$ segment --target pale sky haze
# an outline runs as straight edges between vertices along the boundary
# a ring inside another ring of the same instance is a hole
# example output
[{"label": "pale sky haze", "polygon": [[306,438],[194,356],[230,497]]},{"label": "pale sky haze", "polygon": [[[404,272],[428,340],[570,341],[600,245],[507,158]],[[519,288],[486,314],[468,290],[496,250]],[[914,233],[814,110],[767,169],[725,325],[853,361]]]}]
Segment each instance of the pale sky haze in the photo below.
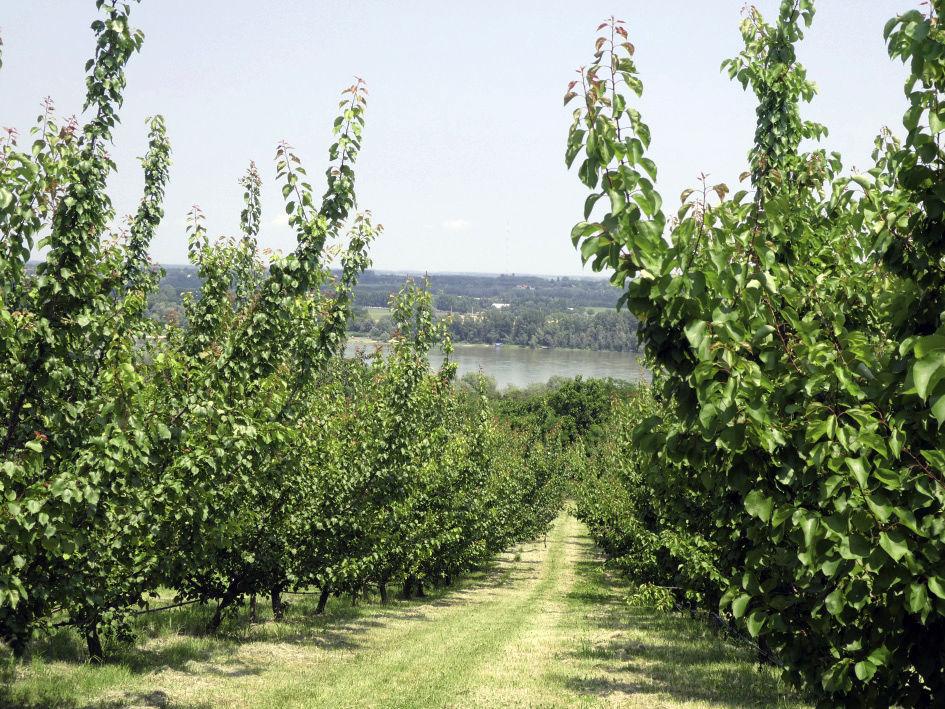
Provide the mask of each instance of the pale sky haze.
[{"label": "pale sky haze", "polygon": [[[152,247],[153,258],[166,263],[186,262],[184,218],[191,203],[202,205],[212,234],[237,232],[242,193],[237,181],[252,158],[265,177],[262,245],[285,250],[293,247],[274,173],[274,147],[283,137],[295,146],[319,187],[339,92],[357,74],[368,82],[370,94],[363,154],[357,168],[359,204],[387,229],[373,250],[375,269],[576,274],[583,270],[568,237],[572,224],[580,218],[585,192],[574,173],[565,171],[563,154],[570,113],[560,102],[574,68],[590,60],[597,23],[612,13],[627,21],[646,91],[640,107],[653,132],[652,156],[659,167],[658,185],[668,209],[675,209],[679,193],[706,170],[714,181],[737,182],[753,132],[754,100],[719,72],[719,63],[740,49],[738,26],[743,0],[657,2],[637,0],[402,1],[342,0],[261,2],[257,0],[145,0],[133,7],[132,21],[146,36],[142,53],[132,58],[122,120],[112,152],[120,168],[112,183],[112,197],[120,214],[134,211],[143,181],[135,158],[146,150],[145,116],[165,114],[174,152],[165,221]],[[900,133],[905,69],[887,58],[881,28],[892,15],[919,6],[919,0],[819,0],[817,19],[799,53],[822,93],[804,113],[831,129],[826,145],[843,153],[847,165],[867,166],[874,135],[885,124]],[[5,47],[0,79],[0,126],[16,126],[25,136],[44,96],[51,95],[63,115],[79,111],[83,96],[83,68],[93,49],[94,0],[0,0],[0,29]],[[769,18],[777,9],[775,0],[758,3]]]}]

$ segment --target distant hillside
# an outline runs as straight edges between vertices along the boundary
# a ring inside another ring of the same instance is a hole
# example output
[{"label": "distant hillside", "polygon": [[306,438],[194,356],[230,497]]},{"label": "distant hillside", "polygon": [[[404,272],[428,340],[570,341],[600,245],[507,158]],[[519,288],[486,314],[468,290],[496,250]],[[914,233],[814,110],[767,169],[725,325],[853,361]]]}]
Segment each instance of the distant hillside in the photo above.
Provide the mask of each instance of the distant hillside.
[{"label": "distant hillside", "polygon": [[[637,351],[636,320],[627,312],[615,312],[617,291],[604,279],[480,274],[434,274],[426,275],[437,311],[453,315],[451,331],[455,341],[485,343],[500,342],[536,347],[561,347],[600,350]],[[375,309],[386,308],[392,295],[400,290],[408,278],[419,280],[425,276],[400,272],[370,271],[364,274],[356,290],[355,311],[350,328],[353,333],[387,340],[393,328],[390,318]],[[199,280],[192,266],[164,266],[166,273],[157,292],[150,297],[149,306],[151,315],[162,322],[178,322],[182,316],[182,293],[199,288]]]},{"label": "distant hillside", "polygon": [[[605,280],[598,278],[554,277],[478,274],[434,274],[427,275],[437,308],[442,311],[462,313],[474,312],[491,307],[493,303],[537,306],[545,309],[566,311],[570,308],[614,308],[619,292]],[[400,272],[368,271],[363,275],[356,292],[356,304],[362,306],[387,307],[390,296],[401,288],[408,277],[419,281],[423,276]],[[159,292],[152,298],[152,310],[161,313],[181,302],[181,293],[199,288],[199,281],[193,266],[165,265],[166,276],[161,283]]]},{"label": "distant hillside", "polygon": [[[516,275],[470,274],[442,274],[434,273],[427,276],[437,309],[456,312],[473,312],[489,307],[494,303],[517,305],[534,305],[552,309],[595,307],[613,308],[620,293],[605,280],[598,278],[551,277]],[[402,273],[371,271],[365,273],[358,285],[356,302],[363,306],[386,306],[390,295],[399,289],[407,276]]]}]

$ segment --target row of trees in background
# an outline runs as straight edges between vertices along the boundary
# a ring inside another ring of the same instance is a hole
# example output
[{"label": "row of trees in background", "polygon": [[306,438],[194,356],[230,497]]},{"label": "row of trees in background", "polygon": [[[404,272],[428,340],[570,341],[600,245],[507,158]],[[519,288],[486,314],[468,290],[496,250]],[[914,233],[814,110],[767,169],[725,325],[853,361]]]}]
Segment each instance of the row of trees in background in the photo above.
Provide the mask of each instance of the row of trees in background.
[{"label": "row of trees in background", "polygon": [[495,411],[515,430],[535,432],[552,445],[565,450],[571,447],[579,447],[585,454],[593,451],[611,437],[607,427],[611,420],[612,411],[624,401],[634,396],[638,385],[626,381],[611,379],[586,379],[579,376],[572,379],[551,378],[545,385],[536,385],[523,390],[510,389],[494,402]]},{"label": "row of trees in background", "polygon": [[669,225],[654,183],[657,168],[646,155],[651,133],[630,99],[642,91],[625,25],[615,19],[603,24],[594,59],[567,91],[566,102],[578,98],[566,155],[591,193],[572,239],[596,269],[610,269],[629,310],[640,319],[640,338],[654,376],[654,389],[628,403],[611,423],[615,438],[586,478],[579,509],[599,541],[639,580],[666,587],[683,600],[717,603],[783,665],[785,676],[827,706],[933,706],[945,696],[945,374],[945,240],[943,234],[945,155],[941,146],[945,119],[945,31],[940,24],[945,2],[935,0],[890,21],[885,30],[890,55],[909,66],[904,141],[884,131],[876,141],[873,167],[851,177],[842,174],[839,155],[802,145],[827,133],[822,126],[802,120],[798,106],[816,92],[794,52],[814,14],[813,0],[783,0],[774,24],[750,8],[742,25],[745,49],[722,66],[758,98],[757,127],[743,191],[708,183],[684,192],[677,216]]},{"label": "row of trees in background", "polygon": [[[609,294],[608,308],[602,311],[581,307],[601,301],[598,282],[578,279],[563,279],[568,283],[578,284],[574,288],[551,287],[558,282],[551,279],[528,278],[529,283],[547,281],[548,285],[529,285],[527,289],[512,285],[497,289],[500,298],[522,291],[527,292],[529,299],[514,298],[509,301],[498,301],[501,307],[495,307],[490,296],[459,295],[455,292],[493,290],[489,283],[503,277],[446,276],[438,275],[425,278],[431,290],[436,282],[441,292],[433,297],[434,305],[442,317],[450,316],[450,334],[455,341],[473,343],[505,343],[531,347],[548,347],[637,352],[636,318],[627,311],[616,311],[612,308],[613,292]],[[353,309],[349,326],[351,332],[386,342],[394,330],[393,320],[388,316],[377,317],[368,310],[372,303],[382,303],[385,308],[389,298],[411,279],[391,274],[374,277],[370,291],[357,287],[354,300],[359,305]],[[159,322],[180,325],[184,322],[183,298],[200,287],[200,275],[191,267],[171,266],[148,298],[148,314]],[[571,301],[560,298],[561,291],[572,294]]]},{"label": "row of trees in background", "polygon": [[[493,303],[507,304],[513,308],[536,309],[551,313],[566,312],[570,309],[601,308],[612,309],[614,300],[613,288],[606,279],[501,275],[445,274],[429,274],[424,276],[433,295],[434,307],[439,311],[458,314],[477,313],[491,308]],[[199,287],[199,279],[194,267],[185,265],[164,265],[164,274],[157,289],[148,295],[149,311],[158,321],[179,323],[183,313],[181,307],[182,295]],[[390,273],[367,270],[358,281],[355,300],[361,306],[386,308],[392,295],[396,294],[411,277],[402,273]],[[626,318],[633,318],[629,313],[625,313]]]},{"label": "row of trees in background", "polygon": [[[300,160],[286,143],[277,147],[276,169],[298,244],[293,252],[262,263],[256,243],[261,220],[259,175],[252,165],[244,178],[240,238],[209,240],[199,208],[189,215],[189,255],[199,278],[199,291],[185,299],[183,325],[160,327],[146,315],[146,301],[159,279],[146,257],[159,220],[171,156],[162,118],[151,119],[143,199],[125,234],[108,236],[114,214],[104,186],[115,168],[106,151],[118,118],[127,62],[143,39],[128,23],[130,6],[116,0],[97,0],[102,17],[93,24],[97,49],[87,68],[87,123],[60,123],[49,108],[41,117],[28,150],[21,150],[11,132],[0,145],[0,640],[21,653],[32,635],[58,625],[79,628],[94,659],[103,657],[102,633],[123,637],[130,620],[163,587],[174,589],[180,601],[216,602],[213,629],[246,598],[267,593],[278,617],[284,591],[316,587],[323,597],[376,584],[385,599],[389,582],[405,583],[405,593],[448,580],[518,540],[533,536],[548,525],[559,504],[553,448],[528,433],[502,430],[483,397],[462,395],[450,384],[455,368],[447,359],[432,372],[426,355],[433,346],[450,353],[449,337],[434,319],[430,294],[408,283],[391,306],[397,329],[388,358],[341,358],[354,287],[369,263],[368,247],[378,231],[367,213],[355,214],[354,166],[360,150],[367,93],[360,81],[345,90],[336,121],[324,196],[319,204]],[[334,276],[325,261],[326,244],[343,241],[341,272]],[[26,263],[36,246],[44,249],[44,261],[31,273]]]},{"label": "row of trees in background", "polygon": [[[637,352],[636,321],[629,313],[610,310],[599,312],[575,311],[551,311],[521,306],[511,306],[507,308],[490,308],[484,311],[467,314],[454,314],[446,319],[451,337],[458,342],[491,344],[496,342],[530,347],[564,348]],[[390,318],[373,319],[367,310],[355,308],[350,325],[350,330],[385,342],[395,330],[395,325]]]},{"label": "row of trees in background", "polygon": [[[606,279],[599,277],[552,277],[506,274],[499,275],[434,273],[425,275],[429,282],[437,310],[458,313],[470,313],[486,309],[496,302],[518,306],[543,308],[547,310],[565,310],[569,307],[595,307],[612,308],[614,301],[613,289]],[[386,306],[389,297],[401,287],[405,278],[404,274],[375,271],[367,271],[359,282],[356,301],[363,306]]]}]

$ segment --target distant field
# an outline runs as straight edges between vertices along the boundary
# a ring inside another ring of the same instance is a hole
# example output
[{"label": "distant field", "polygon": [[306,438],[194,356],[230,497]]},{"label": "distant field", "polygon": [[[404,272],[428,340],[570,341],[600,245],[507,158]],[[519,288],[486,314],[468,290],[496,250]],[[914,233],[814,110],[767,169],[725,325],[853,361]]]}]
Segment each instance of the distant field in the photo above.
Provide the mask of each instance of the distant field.
[{"label": "distant field", "polygon": [[[376,322],[381,320],[383,317],[391,315],[388,307],[372,306],[365,306],[365,309],[372,320]],[[439,318],[450,314],[446,311],[436,310],[435,313]]]},{"label": "distant field", "polygon": [[382,319],[386,315],[391,314],[388,308],[372,306],[368,306],[364,309],[366,309],[370,318],[376,322]]}]

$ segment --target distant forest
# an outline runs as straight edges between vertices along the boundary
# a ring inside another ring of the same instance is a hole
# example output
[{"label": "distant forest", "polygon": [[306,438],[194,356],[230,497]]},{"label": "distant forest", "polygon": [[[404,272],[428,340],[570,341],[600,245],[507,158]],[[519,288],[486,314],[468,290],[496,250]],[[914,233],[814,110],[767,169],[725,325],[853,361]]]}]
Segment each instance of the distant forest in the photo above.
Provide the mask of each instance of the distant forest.
[{"label": "distant forest", "polygon": [[[615,310],[617,292],[605,279],[465,274],[434,274],[427,276],[435,307],[441,316],[451,316],[451,332],[455,342],[501,343],[535,347],[573,348],[594,350],[637,351],[637,322],[628,312]],[[364,274],[356,289],[355,308],[349,330],[353,334],[386,340],[394,329],[389,315],[376,309],[388,307],[391,296],[400,290],[408,276],[418,280],[423,277],[394,273],[371,271]],[[167,266],[159,288],[149,299],[151,317],[163,322],[179,322],[182,317],[181,299],[184,292],[195,290],[198,284],[196,272],[191,266]]]},{"label": "distant forest", "polygon": [[[489,309],[471,313],[452,313],[450,329],[454,341],[472,343],[503,343],[533,347],[566,348],[637,352],[636,322],[629,313],[612,310],[597,312],[581,308],[565,311],[549,310],[539,306],[525,305],[512,305],[504,309]],[[356,308],[349,329],[354,334],[362,335],[384,341],[390,336],[393,326],[390,315],[374,318],[366,308]]]},{"label": "distant forest", "polygon": [[[593,307],[614,308],[620,293],[606,279],[478,274],[433,274],[427,276],[436,309],[457,313],[470,313],[489,308],[492,303],[505,303],[514,306],[532,306],[552,310]],[[369,271],[364,274],[357,287],[357,305],[387,307],[390,295],[402,288],[406,276],[402,273]],[[418,275],[413,277],[421,280],[424,276]]]}]

